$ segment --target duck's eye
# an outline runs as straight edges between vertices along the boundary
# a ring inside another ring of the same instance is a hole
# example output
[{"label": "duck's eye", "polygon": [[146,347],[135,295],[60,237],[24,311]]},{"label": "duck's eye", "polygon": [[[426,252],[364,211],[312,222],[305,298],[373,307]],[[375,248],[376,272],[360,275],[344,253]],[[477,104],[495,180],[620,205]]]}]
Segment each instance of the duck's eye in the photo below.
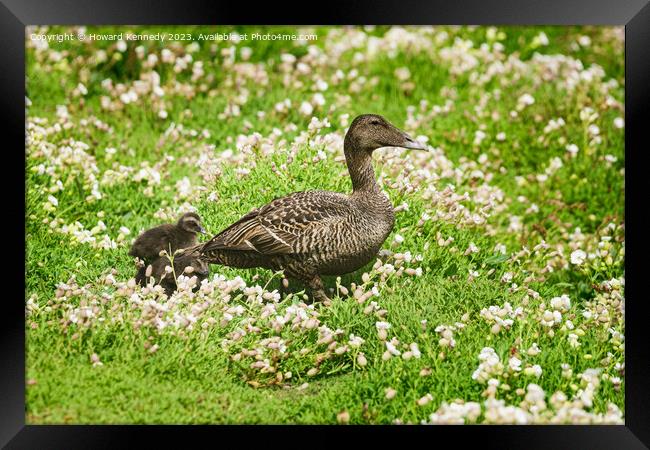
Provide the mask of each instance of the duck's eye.
[{"label": "duck's eye", "polygon": [[371,123],[373,125],[378,125],[381,123],[377,120],[372,120]]}]

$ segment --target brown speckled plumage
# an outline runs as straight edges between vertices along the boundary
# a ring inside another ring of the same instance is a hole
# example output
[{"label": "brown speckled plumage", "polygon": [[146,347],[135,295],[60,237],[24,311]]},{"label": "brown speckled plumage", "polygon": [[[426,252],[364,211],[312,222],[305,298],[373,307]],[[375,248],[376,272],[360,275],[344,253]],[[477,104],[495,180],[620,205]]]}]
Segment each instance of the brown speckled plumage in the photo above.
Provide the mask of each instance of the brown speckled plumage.
[{"label": "brown speckled plumage", "polygon": [[134,242],[128,255],[140,258],[147,264],[151,263],[159,257],[159,253],[163,250],[169,252],[171,248],[172,253],[179,249],[190,247],[197,243],[196,234],[204,231],[201,225],[200,217],[196,213],[190,212],[182,215],[176,224],[163,224],[145,231]]},{"label": "brown speckled plumage", "polygon": [[389,146],[423,149],[427,149],[378,115],[361,115],[353,121],[345,137],[344,146],[346,161],[353,185],[353,192],[349,195],[325,191],[311,191],[294,193],[274,200],[261,208],[252,211],[205,243],[200,251],[208,262],[241,268],[260,267],[284,271],[287,276],[298,279],[310,287],[316,300],[327,300],[320,276],[345,274],[357,270],[373,259],[392,230],[394,223],[393,205],[377,184],[371,162],[372,152],[377,148]]}]

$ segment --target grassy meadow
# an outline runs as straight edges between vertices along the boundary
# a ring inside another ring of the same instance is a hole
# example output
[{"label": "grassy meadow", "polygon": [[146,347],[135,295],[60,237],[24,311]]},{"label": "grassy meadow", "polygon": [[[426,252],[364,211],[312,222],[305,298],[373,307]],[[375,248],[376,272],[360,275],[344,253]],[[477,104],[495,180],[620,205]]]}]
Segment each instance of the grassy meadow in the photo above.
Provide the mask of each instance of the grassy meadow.
[{"label": "grassy meadow", "polygon": [[[236,27],[31,27],[27,29],[26,130],[26,416],[29,424],[208,424],[624,423],[624,384],[624,28],[596,27],[435,27]],[[387,148],[374,152],[376,177],[396,208],[396,225],[375,262],[353,274],[325,278],[332,305],[310,304],[299,284],[280,295],[282,275],[261,269],[245,270],[212,265],[209,279],[194,293],[192,279],[181,277],[178,292],[169,298],[157,287],[142,288],[134,284],[135,265],[127,250],[140,232],[195,209],[211,237],[252,209],[291,192],[314,189],[351,192],[343,154],[343,138],[349,122],[362,113],[377,113],[430,146],[430,153]],[[255,32],[316,35],[313,40],[251,40]],[[249,34],[242,40],[202,40],[215,32]],[[126,34],[168,36],[165,41],[126,39]],[[83,34],[86,39],[42,39],[62,33]],[[121,34],[123,40],[93,40],[88,36]]]}]

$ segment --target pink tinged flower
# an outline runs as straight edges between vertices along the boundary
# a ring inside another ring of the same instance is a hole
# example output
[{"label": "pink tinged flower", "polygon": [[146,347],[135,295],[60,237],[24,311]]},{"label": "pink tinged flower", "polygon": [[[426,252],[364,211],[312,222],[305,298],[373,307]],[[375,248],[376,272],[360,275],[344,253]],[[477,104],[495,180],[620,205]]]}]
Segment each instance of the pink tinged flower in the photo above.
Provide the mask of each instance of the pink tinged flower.
[{"label": "pink tinged flower", "polygon": [[357,357],[357,364],[362,367],[365,367],[367,364],[367,359],[363,353],[359,353],[359,354]]},{"label": "pink tinged flower", "polygon": [[514,356],[509,359],[509,367],[511,371],[521,371],[521,365],[522,361],[518,358]]},{"label": "pink tinged flower", "polygon": [[299,109],[300,113],[307,116],[311,115],[313,112],[313,107],[310,103],[306,102],[302,102]]},{"label": "pink tinged flower", "polygon": [[578,42],[581,46],[586,47],[590,45],[591,44],[591,40],[589,36],[585,35],[583,35],[579,37]]},{"label": "pink tinged flower", "polygon": [[428,404],[429,402],[433,400],[433,396],[429,393],[417,400],[417,404],[420,406],[424,406]]},{"label": "pink tinged flower", "polygon": [[397,356],[401,355],[401,353],[392,342],[386,341],[385,344],[387,349],[392,355]]},{"label": "pink tinged flower", "polygon": [[551,299],[550,303],[552,308],[563,312],[568,311],[571,305],[570,303],[570,299],[568,295],[565,294],[560,297],[555,297]]},{"label": "pink tinged flower", "polygon": [[337,422],[340,424],[348,424],[350,420],[350,415],[348,411],[343,411],[337,414]]},{"label": "pink tinged flower", "polygon": [[518,102],[519,104],[524,106],[531,105],[535,103],[535,100],[533,96],[527,93],[525,93],[519,97]]}]

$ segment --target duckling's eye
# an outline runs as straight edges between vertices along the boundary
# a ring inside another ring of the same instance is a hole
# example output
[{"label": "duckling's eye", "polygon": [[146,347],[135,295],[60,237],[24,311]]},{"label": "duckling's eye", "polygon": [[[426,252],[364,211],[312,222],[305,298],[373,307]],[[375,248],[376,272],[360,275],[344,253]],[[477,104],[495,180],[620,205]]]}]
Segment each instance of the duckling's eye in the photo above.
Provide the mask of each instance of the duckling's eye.
[{"label": "duckling's eye", "polygon": [[370,123],[373,125],[378,125],[381,123],[377,120],[372,120]]}]

